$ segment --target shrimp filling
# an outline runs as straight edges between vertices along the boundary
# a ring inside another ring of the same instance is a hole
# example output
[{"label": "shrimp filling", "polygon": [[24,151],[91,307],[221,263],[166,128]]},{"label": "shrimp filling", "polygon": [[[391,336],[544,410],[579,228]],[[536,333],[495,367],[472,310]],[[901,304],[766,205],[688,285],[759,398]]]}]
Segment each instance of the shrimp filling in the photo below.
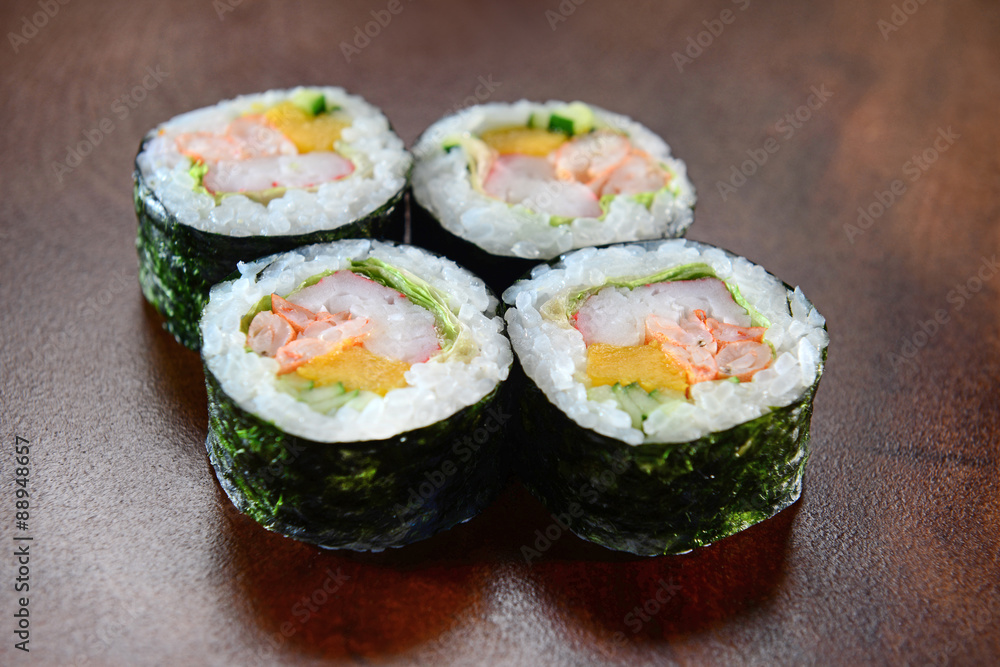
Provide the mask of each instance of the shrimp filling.
[{"label": "shrimp filling", "polygon": [[764,340],[767,326],[753,326],[751,314],[736,301],[725,282],[716,278],[705,278],[654,283],[633,288],[608,286],[589,296],[572,316],[572,324],[582,335],[587,348],[585,380],[589,395],[596,400],[620,397],[606,389],[622,389],[633,385],[661,403],[671,400],[690,400],[692,386],[702,382],[725,381],[749,382],[756,373],[769,367],[773,359],[772,347]]},{"label": "shrimp filling", "polygon": [[585,217],[596,218],[603,216],[610,200],[619,195],[641,195],[654,193],[666,187],[671,179],[671,174],[648,154],[632,145],[627,136],[605,129],[596,130],[570,138],[562,132],[534,128],[512,127],[491,130],[483,133],[479,139],[489,148],[488,168],[481,170],[485,175],[481,188],[486,194],[511,204],[520,204],[532,210],[560,218],[572,219]]},{"label": "shrimp filling", "polygon": [[196,178],[196,188],[202,188],[217,198],[237,193],[265,203],[290,188],[309,189],[350,176],[356,170],[353,162],[337,152],[336,147],[343,130],[351,125],[349,119],[336,109],[312,113],[287,100],[261,113],[251,113],[238,117],[216,132],[191,132],[178,135],[175,141],[178,151],[192,160],[192,176]]},{"label": "shrimp filling", "polygon": [[311,402],[321,399],[326,412],[344,406],[350,399],[384,395],[389,391],[407,386],[406,373],[413,364],[426,362],[441,350],[434,314],[410,301],[403,293],[348,270],[342,270],[306,281],[308,285],[285,296],[271,294],[253,316],[247,329],[247,345],[254,353],[277,360],[279,382],[300,400]]}]

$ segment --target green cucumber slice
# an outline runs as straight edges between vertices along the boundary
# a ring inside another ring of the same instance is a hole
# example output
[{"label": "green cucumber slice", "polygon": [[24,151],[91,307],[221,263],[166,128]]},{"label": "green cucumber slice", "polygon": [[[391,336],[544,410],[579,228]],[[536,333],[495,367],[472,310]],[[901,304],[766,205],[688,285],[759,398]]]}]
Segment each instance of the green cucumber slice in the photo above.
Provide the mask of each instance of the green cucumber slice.
[{"label": "green cucumber slice", "polygon": [[548,131],[560,132],[570,136],[574,135],[573,126],[573,120],[553,113],[549,118]]},{"label": "green cucumber slice", "polygon": [[549,121],[550,113],[536,111],[530,114],[527,124],[527,127],[531,129],[548,129],[549,125]]},{"label": "green cucumber slice", "polygon": [[654,411],[661,407],[661,403],[655,399],[636,382],[627,386],[626,389],[630,399],[635,405],[639,409],[641,420],[645,420]]},{"label": "green cucumber slice", "polygon": [[621,407],[631,418],[633,428],[642,429],[643,414],[642,409],[636,401],[634,396],[634,392],[630,390],[630,387],[638,387],[637,383],[626,387],[619,384],[615,384],[612,389],[615,397]]},{"label": "green cucumber slice", "polygon": [[290,101],[297,107],[309,114],[313,116],[319,115],[327,110],[325,98],[323,94],[316,91],[308,90],[298,90],[291,96]]},{"label": "green cucumber slice", "polygon": [[595,116],[589,106],[581,102],[573,102],[552,113],[549,120],[547,129],[564,133],[570,136],[587,133],[593,130],[595,126]]},{"label": "green cucumber slice", "polygon": [[314,385],[314,382],[295,373],[284,374],[278,377],[278,387],[284,391],[297,397],[302,393],[312,389]]},{"label": "green cucumber slice", "polygon": [[313,410],[325,414],[329,414],[354,403],[363,393],[361,390],[354,390],[346,393],[341,386],[341,393],[323,398],[318,398],[309,396],[307,391],[307,398],[302,399],[308,403]]},{"label": "green cucumber slice", "polygon": [[618,402],[612,385],[601,385],[599,386],[591,387],[587,389],[587,395],[588,399],[598,402],[613,401]]},{"label": "green cucumber slice", "polygon": [[[309,404],[318,404],[342,397],[343,395],[347,393],[342,383],[338,382],[337,383],[318,387],[312,386],[308,386],[303,390],[299,392],[298,399]],[[297,374],[288,374],[290,376]],[[310,385],[314,384],[310,381]]]}]

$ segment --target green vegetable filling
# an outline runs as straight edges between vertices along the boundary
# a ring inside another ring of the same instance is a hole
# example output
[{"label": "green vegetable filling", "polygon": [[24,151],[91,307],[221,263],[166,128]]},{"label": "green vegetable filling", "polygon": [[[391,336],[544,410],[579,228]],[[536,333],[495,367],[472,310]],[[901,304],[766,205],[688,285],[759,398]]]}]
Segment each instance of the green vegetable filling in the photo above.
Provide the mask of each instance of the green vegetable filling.
[{"label": "green vegetable filling", "polygon": [[587,399],[600,402],[613,401],[632,418],[632,427],[642,431],[644,421],[655,412],[664,409],[668,410],[686,400],[683,394],[666,390],[655,390],[647,393],[637,382],[624,386],[620,384],[595,386],[587,389]]},{"label": "green vegetable filling", "polygon": [[277,383],[278,389],[309,405],[314,411],[324,414],[332,414],[344,407],[349,407],[359,412],[372,400],[378,397],[376,393],[358,389],[347,392],[342,383],[338,383],[322,386],[315,386],[313,382],[294,373],[289,373],[279,377]]}]

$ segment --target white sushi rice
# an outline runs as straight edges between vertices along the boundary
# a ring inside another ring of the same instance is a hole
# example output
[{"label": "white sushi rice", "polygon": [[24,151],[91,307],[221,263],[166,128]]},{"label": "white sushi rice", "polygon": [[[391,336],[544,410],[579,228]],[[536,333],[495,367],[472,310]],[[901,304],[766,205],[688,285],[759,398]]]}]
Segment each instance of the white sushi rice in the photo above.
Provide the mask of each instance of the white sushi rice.
[{"label": "white sushi rice", "polygon": [[470,182],[465,149],[445,151],[442,144],[451,137],[468,133],[476,135],[493,128],[526,125],[532,113],[556,111],[567,103],[556,101],[538,103],[522,100],[514,103],[492,103],[470,107],[440,120],[427,129],[412,149],[416,158],[412,182],[414,196],[421,205],[431,212],[448,231],[479,246],[492,254],[530,259],[547,260],[575,248],[620,242],[681,236],[692,223],[695,192],[687,177],[685,163],[671,156],[669,146],[649,129],[625,116],[590,105],[598,125],[626,134],[633,144],[661,163],[673,176],[669,189],[657,195],[649,209],[626,196],[615,197],[604,219],[578,218],[568,224],[556,226],[549,225],[549,216],[518,205],[511,205],[475,190]]},{"label": "white sushi rice", "polygon": [[[216,377],[225,393],[242,409],[272,423],[286,433],[320,442],[349,442],[387,438],[446,419],[459,410],[478,402],[506,378],[513,355],[500,317],[486,315],[497,307],[497,300],[486,289],[481,280],[449,260],[411,246],[401,246],[366,240],[350,240],[309,246],[239,266],[241,278],[214,286],[200,325],[203,337],[202,357],[207,369]],[[306,279],[322,272],[348,268],[351,261],[375,257],[390,265],[417,275],[449,298],[449,305],[469,333],[478,351],[470,360],[429,361],[412,365],[404,376],[409,386],[392,390],[369,401],[360,412],[346,405],[331,415],[321,414],[277,387],[278,361],[246,350],[246,335],[240,331],[240,320],[262,297],[273,293],[288,294]]]},{"label": "white sushi rice", "polygon": [[316,190],[290,189],[281,197],[262,205],[242,195],[227,196],[218,204],[212,195],[194,190],[195,182],[189,173],[192,160],[178,151],[175,140],[179,134],[202,131],[223,131],[229,122],[246,113],[259,113],[291,98],[300,88],[242,96],[180,115],[160,125],[150,133],[150,139],[136,161],[141,174],[167,210],[182,223],[203,231],[233,236],[302,234],[344,226],[377,210],[405,186],[412,159],[401,140],[392,130],[387,119],[376,107],[338,87],[307,88],[322,93],[330,105],[339,105],[352,121],[350,127],[344,129],[338,147],[354,163],[355,171],[345,178],[320,185]]},{"label": "white sushi rice", "polygon": [[[798,400],[817,378],[823,351],[829,345],[824,319],[807,300],[799,288],[791,290],[758,265],[714,247],[682,239],[663,242],[651,250],[634,244],[601,249],[587,248],[566,255],[556,269],[545,265],[536,268],[530,280],[518,282],[503,293],[504,302],[515,307],[507,310],[508,333],[526,374],[536,383],[550,401],[581,426],[630,444],[687,442],[743,423]],[[732,279],[748,302],[772,323],[763,338],[774,346],[775,358],[770,367],[755,374],[750,382],[709,381],[691,387],[692,402],[678,402],[669,409],[656,411],[643,423],[643,431],[632,427],[632,418],[613,401],[589,401],[585,384],[587,352],[582,334],[565,319],[545,316],[561,296],[605,285],[612,278],[644,278],[671,267],[698,262],[707,263],[723,281]]]}]

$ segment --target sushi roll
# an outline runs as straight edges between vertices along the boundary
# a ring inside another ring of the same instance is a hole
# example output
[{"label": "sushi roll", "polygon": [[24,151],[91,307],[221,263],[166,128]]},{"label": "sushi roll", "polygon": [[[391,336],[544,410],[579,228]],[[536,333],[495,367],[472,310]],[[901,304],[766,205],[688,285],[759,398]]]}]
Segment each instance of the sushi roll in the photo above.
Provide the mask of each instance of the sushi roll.
[{"label": "sushi roll", "polygon": [[537,269],[503,293],[509,335],[525,375],[521,409],[524,444],[520,451],[519,471],[528,487],[556,514],[570,519],[570,529],[582,537],[613,549],[644,555],[681,553],[719,540],[766,519],[793,503],[801,494],[813,400],[825,363],[828,340],[824,319],[797,288],[791,288],[752,262],[709,245],[681,239],[576,251]]},{"label": "sushi roll", "polygon": [[499,302],[477,277],[448,260],[414,247],[360,239],[313,245],[239,266],[239,276],[213,287],[201,324],[209,413],[208,455],[221,485],[236,507],[271,531],[328,548],[376,550],[406,545],[470,519],[488,504],[506,481],[509,461],[502,442],[506,419],[501,388],[514,358],[496,310]]},{"label": "sushi roll", "polygon": [[211,286],[235,271],[237,263],[308,244],[354,237],[402,238],[402,201],[413,160],[379,109],[337,87],[324,87],[274,91],[243,96],[175,117],[147,133],[135,159],[134,194],[138,223],[139,280],[144,296],[165,319],[165,327],[186,347],[198,349],[198,321]]},{"label": "sushi roll", "polygon": [[630,241],[682,236],[692,221],[695,195],[683,162],[672,157],[668,145],[644,126],[626,117],[580,102],[522,102],[494,103],[470,107],[438,121],[425,131],[413,148],[416,159],[413,177],[413,242],[441,251],[478,270],[496,289],[503,289],[540,261],[549,260],[571,249]]}]

